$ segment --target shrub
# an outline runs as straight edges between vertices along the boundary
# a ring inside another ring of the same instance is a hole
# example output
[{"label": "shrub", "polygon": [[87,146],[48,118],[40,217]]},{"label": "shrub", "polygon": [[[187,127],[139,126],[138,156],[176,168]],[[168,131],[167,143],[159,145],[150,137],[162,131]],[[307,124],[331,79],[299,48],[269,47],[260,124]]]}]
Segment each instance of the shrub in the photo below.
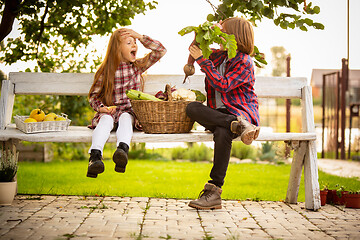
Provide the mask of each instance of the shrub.
[{"label": "shrub", "polygon": [[172,152],[171,157],[173,160],[180,159],[189,160],[194,162],[197,161],[211,161],[213,157],[213,150],[205,145],[204,143],[198,144],[199,143],[195,143],[193,144],[189,144],[189,148],[178,147],[172,148]]},{"label": "shrub", "polygon": [[267,142],[261,144],[261,153],[259,157],[260,160],[267,161],[276,162],[276,152],[274,148],[273,147],[273,143]]},{"label": "shrub", "polygon": [[256,160],[257,156],[257,153],[256,148],[250,145],[246,145],[241,142],[233,142],[232,146],[231,155],[232,156],[241,159],[249,159]]},{"label": "shrub", "polygon": [[213,150],[206,146],[205,144],[201,143],[200,145],[196,143],[195,142],[188,150],[188,159],[190,159],[190,161],[212,161],[213,155]]},{"label": "shrub", "polygon": [[62,161],[67,160],[85,160],[89,158],[89,156],[88,151],[90,147],[90,143],[74,143],[68,142],[70,143],[65,142],[67,143],[51,143],[51,149],[53,152],[53,159]]},{"label": "shrub", "polygon": [[181,147],[175,147],[169,150],[171,150],[171,158],[172,160],[183,159],[187,159],[186,156],[186,150],[188,149]]},{"label": "shrub", "polygon": [[259,159],[263,161],[267,161],[277,163],[285,163],[281,160],[284,160],[284,156],[285,146],[283,143],[282,145],[277,142],[266,142],[261,144],[261,147],[259,155]]}]

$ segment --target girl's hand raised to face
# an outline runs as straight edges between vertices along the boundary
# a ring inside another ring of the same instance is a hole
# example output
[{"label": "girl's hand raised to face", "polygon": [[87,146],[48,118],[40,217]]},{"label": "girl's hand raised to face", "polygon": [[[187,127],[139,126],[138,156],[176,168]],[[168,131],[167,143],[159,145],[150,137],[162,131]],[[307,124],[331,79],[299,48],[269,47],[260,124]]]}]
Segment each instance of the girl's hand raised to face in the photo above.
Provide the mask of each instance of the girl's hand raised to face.
[{"label": "girl's hand raised to face", "polygon": [[132,37],[135,39],[139,39],[140,41],[143,37],[144,36],[140,34],[131,29],[128,29],[125,28],[121,29],[121,35],[119,35],[123,38]]}]

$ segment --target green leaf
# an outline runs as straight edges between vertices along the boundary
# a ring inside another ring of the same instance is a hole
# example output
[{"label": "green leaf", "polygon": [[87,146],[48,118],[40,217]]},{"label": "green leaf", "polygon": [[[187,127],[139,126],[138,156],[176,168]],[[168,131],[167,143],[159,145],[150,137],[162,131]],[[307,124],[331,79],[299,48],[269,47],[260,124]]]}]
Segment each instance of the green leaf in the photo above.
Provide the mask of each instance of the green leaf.
[{"label": "green leaf", "polygon": [[256,67],[261,68],[263,67],[255,60],[254,62],[256,66]]},{"label": "green leaf", "polygon": [[313,12],[316,14],[319,14],[320,12],[320,7],[316,6],[313,8]]},{"label": "green leaf", "polygon": [[210,42],[208,41],[203,41],[200,43],[200,47],[202,51],[204,58],[208,59],[210,55],[212,52],[211,48],[210,47]]},{"label": "green leaf", "polygon": [[296,28],[295,27],[295,23],[294,22],[290,22],[292,23],[289,23],[288,27],[292,29]]},{"label": "green leaf", "polygon": [[207,19],[210,23],[211,22],[215,21],[215,16],[213,14],[209,14],[207,15]]},{"label": "green leaf", "polygon": [[184,28],[178,32],[179,35],[184,36],[184,35],[189,33],[193,31],[195,31],[196,27],[192,26],[189,26]]},{"label": "green leaf", "polygon": [[224,39],[226,39],[226,43],[225,47],[228,51],[228,58],[230,59],[236,56],[237,52],[236,49],[237,51],[237,43],[235,39],[235,36],[233,35],[226,35],[228,36]]},{"label": "green leaf", "polygon": [[280,27],[284,29],[287,29],[289,22],[285,20],[280,23]]},{"label": "green leaf", "polygon": [[324,30],[323,29],[325,28],[323,24],[319,23],[313,23],[313,27],[316,29]]},{"label": "green leaf", "polygon": [[281,18],[280,20],[280,18],[276,18],[275,20],[274,18],[274,23],[277,27],[280,23]]},{"label": "green leaf", "polygon": [[307,28],[305,26],[301,26],[300,29],[303,31],[307,31]]},{"label": "green leaf", "polygon": [[205,34],[201,31],[202,32],[197,32],[196,35],[195,39],[197,43],[201,44],[202,43],[204,39],[203,35]]},{"label": "green leaf", "polygon": [[304,20],[307,25],[310,26],[313,24],[313,20],[309,19],[310,18],[305,18],[305,20]]},{"label": "green leaf", "polygon": [[269,8],[270,7],[266,7],[262,9],[262,11],[263,15],[270,19],[273,19],[274,15],[274,13],[273,9]]},{"label": "green leaf", "polygon": [[194,31],[196,35],[195,39],[203,53],[203,57],[207,59],[212,52],[210,45],[214,43],[222,44],[227,51],[228,49],[228,54],[229,58],[233,58],[236,54],[237,48],[237,44],[234,35],[229,35],[221,31],[219,27],[215,26],[213,28],[213,24],[209,22],[205,22],[197,27],[187,27],[178,32],[182,36],[185,34]]},{"label": "green leaf", "polygon": [[211,36],[210,31],[206,31],[206,32],[203,36],[204,39],[207,40],[211,40]]}]

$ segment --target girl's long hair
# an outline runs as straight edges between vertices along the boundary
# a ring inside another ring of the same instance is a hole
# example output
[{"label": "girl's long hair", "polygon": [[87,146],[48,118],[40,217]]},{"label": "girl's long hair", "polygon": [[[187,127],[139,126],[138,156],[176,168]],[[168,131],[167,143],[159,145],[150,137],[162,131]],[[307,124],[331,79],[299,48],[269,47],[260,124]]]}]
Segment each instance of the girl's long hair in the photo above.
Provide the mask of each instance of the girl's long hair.
[{"label": "girl's long hair", "polygon": [[[113,105],[113,95],[115,75],[116,70],[123,59],[120,49],[121,40],[120,36],[123,29],[116,29],[112,34],[110,38],[105,57],[103,61],[100,66],[96,72],[94,77],[94,81],[89,91],[88,98],[94,90],[96,84],[100,77],[102,77],[101,89],[98,98],[107,106]],[[150,56],[148,53],[144,58],[138,59],[134,62],[134,65],[140,68],[146,66]],[[142,79],[141,85],[143,85],[143,81]]]}]

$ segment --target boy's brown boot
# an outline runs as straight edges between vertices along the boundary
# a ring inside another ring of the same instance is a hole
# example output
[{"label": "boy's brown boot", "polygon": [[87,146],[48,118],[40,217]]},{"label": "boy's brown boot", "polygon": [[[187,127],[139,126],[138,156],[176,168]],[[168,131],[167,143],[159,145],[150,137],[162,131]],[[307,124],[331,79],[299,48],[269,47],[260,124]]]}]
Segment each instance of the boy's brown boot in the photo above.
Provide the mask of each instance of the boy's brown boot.
[{"label": "boy's brown boot", "polygon": [[96,178],[98,174],[104,172],[104,164],[101,159],[102,159],[101,151],[96,149],[92,149],[90,153],[89,164],[88,166],[87,177]]},{"label": "boy's brown boot", "polygon": [[199,195],[199,199],[194,200],[189,202],[189,206],[198,209],[210,210],[211,209],[220,209],[222,208],[221,203],[221,197],[222,189],[211,183],[206,183],[203,190],[201,191]]},{"label": "boy's brown boot", "polygon": [[243,116],[239,116],[237,119],[237,121],[232,121],[231,124],[231,131],[234,133],[238,134],[241,138],[242,142],[247,145],[250,145],[254,139],[255,140],[258,136],[260,131],[260,127],[258,127],[248,122]]},{"label": "boy's brown boot", "polygon": [[120,142],[116,150],[113,155],[113,160],[116,165],[115,166],[115,171],[117,172],[124,173],[125,171],[126,166],[128,162],[128,155],[129,147],[126,143]]}]

